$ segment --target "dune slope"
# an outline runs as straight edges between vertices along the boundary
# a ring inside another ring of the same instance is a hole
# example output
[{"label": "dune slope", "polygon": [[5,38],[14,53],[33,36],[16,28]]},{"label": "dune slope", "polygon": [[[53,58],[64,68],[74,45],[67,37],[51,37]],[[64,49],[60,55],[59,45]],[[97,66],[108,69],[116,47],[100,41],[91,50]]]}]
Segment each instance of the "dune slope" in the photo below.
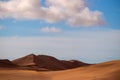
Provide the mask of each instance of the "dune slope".
[{"label": "dune slope", "polygon": [[56,72],[52,75],[54,75],[54,79],[52,80],[120,80],[120,60],[116,61],[107,62],[99,64],[98,64],[85,67],[83,67],[75,69],[63,71]]},{"label": "dune slope", "polygon": [[1,69],[0,72],[0,79],[3,80],[120,80],[120,60],[116,61],[112,61],[98,64],[82,67],[74,69],[65,70],[59,71],[44,71],[46,72],[27,70],[12,70],[8,69],[10,70]]}]

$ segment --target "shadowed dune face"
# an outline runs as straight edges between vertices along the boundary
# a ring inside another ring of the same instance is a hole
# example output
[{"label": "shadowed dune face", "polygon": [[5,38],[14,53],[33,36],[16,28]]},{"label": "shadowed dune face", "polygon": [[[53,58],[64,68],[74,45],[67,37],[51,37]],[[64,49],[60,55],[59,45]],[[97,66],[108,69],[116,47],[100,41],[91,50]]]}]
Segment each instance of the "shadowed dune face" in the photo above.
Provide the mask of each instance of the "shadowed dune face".
[{"label": "shadowed dune face", "polygon": [[12,63],[12,62],[7,59],[3,59],[5,60],[0,60],[0,67],[15,67],[18,66]]},{"label": "shadowed dune face", "polygon": [[114,61],[102,63],[88,66],[84,67],[77,68],[73,69],[58,71],[45,71],[47,72],[41,71],[43,72],[39,71],[25,70],[12,70],[8,69],[10,70],[2,69],[0,71],[0,79],[3,80],[120,80],[120,60],[116,61]]},{"label": "shadowed dune face", "polygon": [[18,65],[21,66],[25,67],[29,67],[33,68],[33,67],[37,69],[38,68],[43,68],[49,70],[64,70],[78,67],[82,66],[86,66],[89,64],[85,63],[75,60],[67,61],[63,60],[65,61],[61,60],[59,60],[51,56],[43,55],[37,55],[31,54],[26,56],[12,61],[13,63]]}]

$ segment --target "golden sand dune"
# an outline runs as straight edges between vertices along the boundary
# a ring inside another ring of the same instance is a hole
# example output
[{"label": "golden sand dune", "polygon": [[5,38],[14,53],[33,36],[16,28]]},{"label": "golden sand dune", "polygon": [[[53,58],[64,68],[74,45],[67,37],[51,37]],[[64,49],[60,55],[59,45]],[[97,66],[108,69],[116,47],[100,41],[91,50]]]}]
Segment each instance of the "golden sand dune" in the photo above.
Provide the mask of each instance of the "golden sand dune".
[{"label": "golden sand dune", "polygon": [[93,65],[87,67],[83,67],[71,70],[62,71],[60,72],[56,72],[54,75],[54,79],[52,80],[120,80],[120,61],[112,61],[110,62],[103,63],[99,64]]},{"label": "golden sand dune", "polygon": [[17,70],[13,69],[15,70],[7,69],[9,70],[4,69],[0,69],[0,80],[120,80],[120,60],[116,61],[112,61],[98,64],[82,67],[74,69],[65,70],[61,71],[47,71],[43,72],[28,70],[19,70],[15,69]]}]

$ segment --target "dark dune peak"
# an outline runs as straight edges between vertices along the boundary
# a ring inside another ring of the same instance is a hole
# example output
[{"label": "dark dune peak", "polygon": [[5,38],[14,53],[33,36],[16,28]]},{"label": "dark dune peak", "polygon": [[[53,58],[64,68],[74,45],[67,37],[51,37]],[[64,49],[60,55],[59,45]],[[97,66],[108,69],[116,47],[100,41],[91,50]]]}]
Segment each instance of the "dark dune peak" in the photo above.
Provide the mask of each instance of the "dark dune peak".
[{"label": "dark dune peak", "polygon": [[15,67],[18,66],[12,63],[12,62],[7,59],[1,59],[0,62],[0,67]]},{"label": "dark dune peak", "polygon": [[64,70],[74,68],[88,65],[88,64],[75,60],[67,61],[63,60],[59,60],[51,56],[45,55],[37,55],[31,54],[26,56],[12,61],[13,63],[19,65],[19,66],[37,68],[43,68],[49,70]]},{"label": "dark dune peak", "polygon": [[36,57],[37,56],[33,54],[29,54],[31,55],[28,55],[24,57],[16,59],[12,61],[13,63],[18,65],[21,66],[25,66],[36,65],[34,61]]},{"label": "dark dune peak", "polygon": [[39,55],[38,55],[36,60],[35,58],[35,64],[36,62],[38,66],[42,68],[45,68],[51,70],[61,70],[68,69],[61,63],[62,62],[57,59],[51,56],[43,55]]}]

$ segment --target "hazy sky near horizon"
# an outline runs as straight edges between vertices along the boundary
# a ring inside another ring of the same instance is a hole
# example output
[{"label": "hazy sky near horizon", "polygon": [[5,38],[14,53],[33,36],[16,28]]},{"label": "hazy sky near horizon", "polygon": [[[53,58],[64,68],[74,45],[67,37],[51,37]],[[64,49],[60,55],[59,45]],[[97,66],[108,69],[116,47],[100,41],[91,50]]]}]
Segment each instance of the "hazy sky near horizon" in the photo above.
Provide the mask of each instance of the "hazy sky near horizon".
[{"label": "hazy sky near horizon", "polygon": [[120,1],[118,0],[0,0],[0,59],[2,59],[7,58],[12,60],[13,59],[30,54],[30,53],[39,54],[49,55],[54,56],[60,59],[76,59],[87,62],[91,63],[95,63],[107,61],[112,60],[116,60],[120,59],[120,8]]}]

